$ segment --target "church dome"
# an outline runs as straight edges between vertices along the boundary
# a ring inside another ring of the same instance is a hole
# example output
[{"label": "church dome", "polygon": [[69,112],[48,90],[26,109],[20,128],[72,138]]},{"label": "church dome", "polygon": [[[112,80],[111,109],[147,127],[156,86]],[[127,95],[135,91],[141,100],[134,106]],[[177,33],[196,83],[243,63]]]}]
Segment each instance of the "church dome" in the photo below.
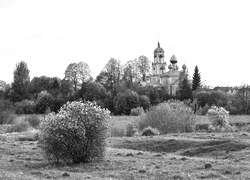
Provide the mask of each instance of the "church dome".
[{"label": "church dome", "polygon": [[159,57],[164,57],[164,52],[163,48],[160,47],[160,43],[158,41],[158,46],[157,47],[154,51],[154,57],[161,56]]},{"label": "church dome", "polygon": [[177,63],[177,59],[175,55],[173,55],[170,60],[171,63],[173,64]]},{"label": "church dome", "polygon": [[171,63],[168,67],[169,70],[173,69],[173,65]]}]

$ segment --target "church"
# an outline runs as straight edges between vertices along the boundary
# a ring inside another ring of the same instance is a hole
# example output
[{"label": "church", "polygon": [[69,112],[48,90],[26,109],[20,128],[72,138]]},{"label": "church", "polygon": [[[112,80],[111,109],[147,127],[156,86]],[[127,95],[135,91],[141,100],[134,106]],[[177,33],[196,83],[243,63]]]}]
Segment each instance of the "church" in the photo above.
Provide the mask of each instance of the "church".
[{"label": "church", "polygon": [[[169,95],[174,97],[179,89],[180,83],[181,82],[188,76],[187,68],[185,64],[183,65],[181,70],[179,70],[179,68],[177,64],[177,59],[175,55],[174,55],[170,58],[170,62],[168,66],[167,62],[163,59],[165,59],[164,52],[163,48],[160,47],[159,41],[157,47],[154,51],[154,60],[152,64],[151,70],[151,74],[147,77],[147,85],[148,85],[156,87],[160,87],[164,86],[167,90]],[[168,67],[168,71],[167,69],[166,67]]]}]

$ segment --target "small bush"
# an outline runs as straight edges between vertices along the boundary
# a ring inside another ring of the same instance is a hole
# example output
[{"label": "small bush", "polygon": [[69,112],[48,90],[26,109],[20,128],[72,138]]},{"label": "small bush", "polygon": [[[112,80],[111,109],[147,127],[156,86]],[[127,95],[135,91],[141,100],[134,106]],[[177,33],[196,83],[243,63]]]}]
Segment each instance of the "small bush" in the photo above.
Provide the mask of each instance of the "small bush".
[{"label": "small bush", "polygon": [[160,132],[162,134],[170,133],[183,132],[190,132],[194,130],[194,115],[192,109],[188,106],[182,102],[178,101],[169,101],[166,103],[162,103],[152,108],[146,114],[141,116],[140,118],[141,118],[139,122],[139,129],[141,130],[149,126],[153,128],[157,128]]},{"label": "small bush", "polygon": [[142,136],[150,136],[159,135],[160,133],[158,129],[157,128],[153,128],[149,126],[149,127],[143,129],[142,132]]},{"label": "small bush", "polygon": [[208,117],[211,122],[212,125],[216,132],[217,131],[231,131],[232,129],[232,128],[229,122],[229,112],[224,109],[225,108],[213,106],[208,110]]},{"label": "small bush", "polygon": [[195,126],[195,130],[198,131],[203,131],[207,132],[209,129],[210,124],[196,124]]},{"label": "small bush", "polygon": [[108,120],[110,118],[109,111],[101,108],[94,103],[90,102],[83,103],[74,101],[76,102],[69,102],[63,106],[57,114],[51,113],[42,121],[40,126],[41,128],[40,138],[41,146],[45,153],[48,159],[57,162],[75,163],[92,161],[93,160],[102,158],[104,153],[105,144],[105,140],[107,136]]},{"label": "small bush", "polygon": [[131,124],[128,124],[126,127],[126,136],[131,137],[137,134],[138,132],[138,130],[135,125]]},{"label": "small bush", "polygon": [[40,124],[40,118],[36,115],[33,115],[25,117],[25,121],[27,121],[30,125],[30,126],[34,128],[38,128]]},{"label": "small bush", "polygon": [[6,133],[18,132],[22,132],[27,131],[29,127],[29,123],[26,121],[21,121],[19,122],[15,123],[17,124],[13,124],[13,125],[8,127],[6,131]]},{"label": "small bush", "polygon": [[23,100],[19,102],[16,102],[15,104],[16,110],[16,114],[33,114],[35,111],[35,102],[30,100]]},{"label": "small bush", "polygon": [[144,114],[144,109],[142,107],[139,107],[131,109],[130,115],[133,116],[138,116]]}]

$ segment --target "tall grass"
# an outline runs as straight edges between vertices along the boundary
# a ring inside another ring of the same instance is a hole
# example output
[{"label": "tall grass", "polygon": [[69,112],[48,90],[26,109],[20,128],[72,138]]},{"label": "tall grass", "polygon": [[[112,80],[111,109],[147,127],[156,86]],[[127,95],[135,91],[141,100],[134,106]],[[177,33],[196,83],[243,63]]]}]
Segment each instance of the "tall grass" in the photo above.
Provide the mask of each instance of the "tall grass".
[{"label": "tall grass", "polygon": [[170,133],[183,132],[190,132],[194,130],[194,126],[195,120],[193,113],[190,107],[189,107],[182,102],[177,101],[173,101],[173,102],[162,103],[152,108],[146,114],[141,116],[140,118],[141,118],[138,124],[139,129],[141,130],[147,127],[157,128],[160,132],[162,134]]},{"label": "tall grass", "polygon": [[6,133],[16,132],[20,132],[27,131],[29,127],[30,127],[28,122],[26,121],[22,121],[18,122],[12,125],[7,128]]},{"label": "tall grass", "polygon": [[6,111],[1,111],[0,114],[0,125],[3,124],[12,124],[15,118],[15,116],[12,112]]}]

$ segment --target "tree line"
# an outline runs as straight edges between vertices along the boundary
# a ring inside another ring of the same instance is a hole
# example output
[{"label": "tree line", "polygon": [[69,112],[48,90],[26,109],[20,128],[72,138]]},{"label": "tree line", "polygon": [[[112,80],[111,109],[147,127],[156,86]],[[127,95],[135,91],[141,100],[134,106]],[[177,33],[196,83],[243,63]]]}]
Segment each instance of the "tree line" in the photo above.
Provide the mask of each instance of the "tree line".
[{"label": "tree line", "polygon": [[26,62],[22,61],[16,64],[13,81],[10,85],[2,84],[1,97],[12,102],[14,105],[17,113],[43,113],[51,111],[57,112],[62,105],[66,102],[80,99],[84,101],[96,101],[98,105],[108,109],[114,114],[130,114],[131,109],[138,107],[142,107],[144,110],[148,110],[151,106],[173,98],[183,100],[188,99],[192,99],[192,90],[195,90],[200,87],[200,75],[197,65],[194,72],[192,87],[187,78],[180,82],[180,89],[175,97],[171,97],[168,93],[166,87],[155,87],[141,85],[145,81],[150,72],[150,60],[145,56],[141,56],[137,59],[131,60],[122,65],[120,61],[114,58],[110,59],[99,74],[95,79],[91,76],[90,69],[87,63],[83,62],[77,62],[69,64],[66,69],[64,78],[41,76],[30,79],[28,66]]}]

